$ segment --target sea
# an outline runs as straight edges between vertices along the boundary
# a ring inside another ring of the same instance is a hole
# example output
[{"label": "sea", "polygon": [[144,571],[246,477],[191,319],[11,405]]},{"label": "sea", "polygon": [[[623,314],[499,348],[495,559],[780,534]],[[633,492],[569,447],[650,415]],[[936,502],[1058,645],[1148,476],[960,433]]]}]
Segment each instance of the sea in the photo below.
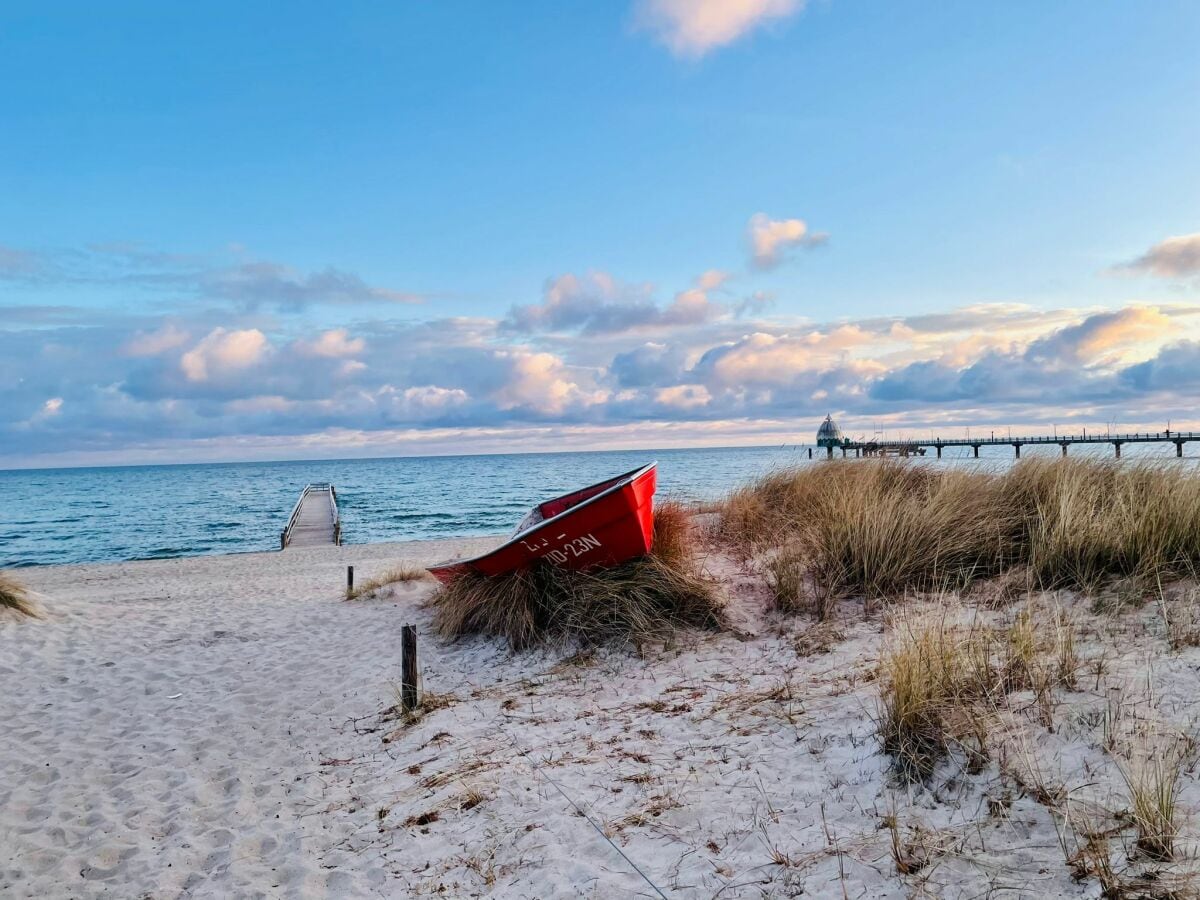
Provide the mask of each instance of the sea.
[{"label": "sea", "polygon": [[658,460],[658,495],[687,500],[712,500],[770,469],[808,460],[806,449],[777,447],[578,452],[18,470],[0,470],[0,568],[56,564],[137,560],[279,549],[279,536],[303,487],[308,483],[329,482],[336,487],[344,544],[441,538],[510,532],[533,504]]},{"label": "sea", "polygon": [[[805,445],[711,448],[578,452],[14,470],[0,470],[0,568],[77,563],[125,561],[279,549],[279,536],[303,487],[310,482],[331,482],[336,488],[345,544],[398,541],[509,533],[535,503],[658,461],[658,495],[688,501],[715,500],[772,469],[810,463]],[[969,460],[970,449],[948,448],[945,461],[922,460],[928,464],[1005,466],[1011,464],[1011,448],[986,447],[981,461]],[[1128,445],[1125,456],[1174,456],[1172,445]],[[1074,447],[1072,455],[1111,456],[1111,447]],[[1026,455],[1058,455],[1058,447],[1026,447]]]}]

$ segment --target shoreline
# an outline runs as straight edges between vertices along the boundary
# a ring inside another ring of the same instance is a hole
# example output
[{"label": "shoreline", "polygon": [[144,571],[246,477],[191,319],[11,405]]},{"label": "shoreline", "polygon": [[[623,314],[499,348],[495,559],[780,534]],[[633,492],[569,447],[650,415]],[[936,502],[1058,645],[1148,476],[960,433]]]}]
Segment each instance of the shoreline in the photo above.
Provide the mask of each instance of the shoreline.
[{"label": "shoreline", "polygon": [[[63,563],[38,563],[9,567],[4,570],[16,574],[23,581],[38,580],[32,573],[63,570],[119,566],[132,566],[200,560],[239,559],[249,557],[259,557],[267,559],[287,553],[326,554],[340,558],[352,564],[356,561],[374,562],[383,553],[390,550],[412,552],[415,557],[406,560],[416,564],[430,555],[422,548],[444,548],[453,555],[461,545],[482,546],[477,552],[482,552],[509,537],[503,532],[438,538],[397,541],[380,541],[280,550],[239,550],[215,553],[199,553],[160,557]],[[442,561],[446,557],[439,557],[430,563]]]}]

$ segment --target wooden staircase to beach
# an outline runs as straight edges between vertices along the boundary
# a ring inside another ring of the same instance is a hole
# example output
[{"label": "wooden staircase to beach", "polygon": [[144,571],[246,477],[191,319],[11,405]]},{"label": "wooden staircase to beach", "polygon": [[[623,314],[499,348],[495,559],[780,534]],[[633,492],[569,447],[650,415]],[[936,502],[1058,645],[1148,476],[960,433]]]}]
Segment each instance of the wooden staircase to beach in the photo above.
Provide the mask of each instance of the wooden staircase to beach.
[{"label": "wooden staircase to beach", "polygon": [[280,537],[280,548],[341,545],[341,527],[335,487],[328,483],[313,483],[307,485],[302,492]]}]

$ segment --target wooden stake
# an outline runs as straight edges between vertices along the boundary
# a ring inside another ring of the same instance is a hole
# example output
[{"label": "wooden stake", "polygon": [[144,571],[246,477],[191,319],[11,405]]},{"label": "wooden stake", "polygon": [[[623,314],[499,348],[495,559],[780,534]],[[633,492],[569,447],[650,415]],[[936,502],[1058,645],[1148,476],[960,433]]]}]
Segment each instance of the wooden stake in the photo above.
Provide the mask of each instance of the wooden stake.
[{"label": "wooden stake", "polygon": [[349,592],[353,590],[354,584],[354,567],[350,564],[347,568],[347,591]]},{"label": "wooden stake", "polygon": [[415,710],[418,704],[418,697],[417,680],[418,676],[416,631],[414,625],[403,625],[402,630],[402,668],[401,699],[403,708],[407,713]]}]

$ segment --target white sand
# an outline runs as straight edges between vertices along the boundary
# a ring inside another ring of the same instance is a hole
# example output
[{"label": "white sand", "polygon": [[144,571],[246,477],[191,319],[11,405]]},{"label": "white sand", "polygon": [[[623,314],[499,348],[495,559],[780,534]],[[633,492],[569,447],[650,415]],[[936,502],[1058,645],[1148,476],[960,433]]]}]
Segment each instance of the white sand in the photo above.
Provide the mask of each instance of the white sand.
[{"label": "white sand", "polygon": [[378,710],[398,669],[398,629],[407,614],[397,605],[341,602],[347,563],[366,575],[400,558],[429,563],[470,547],[483,549],[494,540],[346,547],[106,565],[52,567],[22,570],[20,579],[44,596],[45,621],[0,623],[0,896],[343,896],[387,892],[389,877],[381,864],[333,864],[335,844],[353,831],[354,822],[320,814],[332,803],[348,802],[351,786],[325,776],[321,761],[357,754],[363,745],[348,722]]},{"label": "white sand", "polygon": [[[976,775],[948,765],[925,787],[905,787],[893,778],[873,732],[878,694],[874,673],[884,626],[845,603],[834,631],[766,613],[760,579],[724,567],[740,635],[694,636],[645,658],[610,650],[571,660],[549,651],[514,656],[491,640],[439,644],[418,604],[429,588],[405,585],[383,599],[346,603],[339,599],[348,561],[365,578],[400,560],[431,562],[449,553],[445,543],[340,548],[117,565],[46,568],[20,573],[45,596],[46,622],[0,622],[0,897],[328,896],[704,897],[1100,896],[1096,879],[1074,880],[1058,840],[1061,825],[1027,787],[1037,773],[1047,789],[1118,810],[1129,804],[1118,771],[1101,749],[1104,711],[1119,692],[1136,716],[1154,715],[1194,732],[1200,688],[1200,649],[1169,653],[1154,606],[1108,621],[1072,604],[1084,625],[1081,652],[1106,663],[1055,698],[1048,728],[1031,696],[1017,694],[995,739],[1002,752]],[[384,717],[399,669],[398,630],[407,621],[420,627],[425,689],[446,704],[409,727]],[[916,872],[897,874],[885,821],[893,815]],[[1147,864],[1128,860],[1129,833],[1113,837],[1116,866],[1141,873]],[[1200,809],[1200,788],[1188,773],[1181,798],[1185,810]],[[1184,853],[1195,852],[1196,821],[1187,817],[1180,843]],[[454,547],[471,553],[490,542],[480,539]],[[1173,877],[1179,866],[1151,866]]]}]

